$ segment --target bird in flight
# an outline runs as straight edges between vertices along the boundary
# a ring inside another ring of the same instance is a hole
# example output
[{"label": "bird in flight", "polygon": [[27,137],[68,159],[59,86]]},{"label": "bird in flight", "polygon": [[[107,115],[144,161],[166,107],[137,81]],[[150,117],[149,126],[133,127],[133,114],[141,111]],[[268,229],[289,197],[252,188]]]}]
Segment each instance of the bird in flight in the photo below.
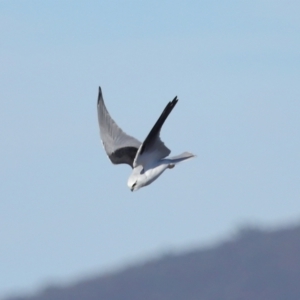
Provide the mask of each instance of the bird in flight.
[{"label": "bird in flight", "polygon": [[98,118],[101,139],[105,150],[109,158],[113,164],[127,164],[131,166],[132,172],[128,179],[127,184],[131,191],[135,191],[143,187],[148,185],[158,178],[167,168],[172,169],[177,163],[194,157],[193,153],[185,152],[175,157],[167,157],[171,152],[160,139],[160,131],[165,121],[177,103],[178,99],[177,96],[170,102],[166,106],[164,110],[144,141],[143,143],[142,143],[133,137],[128,135],[117,125],[108,112],[104,103],[101,87],[99,87],[99,91],[97,104]]}]

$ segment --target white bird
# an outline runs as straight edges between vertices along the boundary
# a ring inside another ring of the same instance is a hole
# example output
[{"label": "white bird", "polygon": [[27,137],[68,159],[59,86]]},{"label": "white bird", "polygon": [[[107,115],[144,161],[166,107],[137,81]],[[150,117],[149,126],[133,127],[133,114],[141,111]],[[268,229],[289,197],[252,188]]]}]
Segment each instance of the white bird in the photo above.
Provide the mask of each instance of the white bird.
[{"label": "white bird", "polygon": [[148,185],[158,178],[167,168],[173,168],[177,163],[195,157],[192,153],[186,152],[174,157],[166,158],[171,152],[160,139],[160,130],[168,116],[178,101],[177,96],[168,104],[146,138],[143,143],[123,132],[111,117],[105,106],[102,94],[101,87],[99,87],[98,102],[97,100],[98,119],[101,139],[105,150],[109,158],[113,164],[129,164],[133,169],[127,184],[131,191],[135,191],[143,187]]}]

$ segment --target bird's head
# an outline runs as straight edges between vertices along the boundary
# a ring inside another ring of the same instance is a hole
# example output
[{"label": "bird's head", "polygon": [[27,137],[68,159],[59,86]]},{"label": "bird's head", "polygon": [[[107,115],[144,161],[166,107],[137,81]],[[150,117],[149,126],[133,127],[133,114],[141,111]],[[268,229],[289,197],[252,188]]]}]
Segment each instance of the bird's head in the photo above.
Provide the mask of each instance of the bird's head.
[{"label": "bird's head", "polygon": [[137,166],[139,167],[134,168],[132,173],[128,179],[128,180],[127,184],[131,191],[136,191],[142,187],[144,186],[143,181],[141,176],[142,166]]},{"label": "bird's head", "polygon": [[138,181],[136,181],[136,182],[132,184],[130,188],[132,192],[133,191],[134,191],[138,189],[138,184],[137,186]]},{"label": "bird's head", "polygon": [[139,189],[141,186],[139,184],[138,178],[134,177],[130,177],[128,180],[128,183],[127,184],[131,191],[135,191]]}]

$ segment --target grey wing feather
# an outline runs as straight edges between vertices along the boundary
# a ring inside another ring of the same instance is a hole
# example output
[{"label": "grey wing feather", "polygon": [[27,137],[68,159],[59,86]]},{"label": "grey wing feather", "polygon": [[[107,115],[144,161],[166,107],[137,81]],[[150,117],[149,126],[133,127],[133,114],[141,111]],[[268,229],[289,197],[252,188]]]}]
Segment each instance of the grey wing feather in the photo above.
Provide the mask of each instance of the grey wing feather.
[{"label": "grey wing feather", "polygon": [[137,151],[141,144],[137,139],[128,135],[122,131],[111,117],[106,108],[103,98],[101,89],[99,86],[99,92],[97,104],[98,115],[98,119],[100,130],[100,134],[103,145],[108,156],[112,163],[117,164],[128,164],[133,168],[133,162],[135,158]]}]

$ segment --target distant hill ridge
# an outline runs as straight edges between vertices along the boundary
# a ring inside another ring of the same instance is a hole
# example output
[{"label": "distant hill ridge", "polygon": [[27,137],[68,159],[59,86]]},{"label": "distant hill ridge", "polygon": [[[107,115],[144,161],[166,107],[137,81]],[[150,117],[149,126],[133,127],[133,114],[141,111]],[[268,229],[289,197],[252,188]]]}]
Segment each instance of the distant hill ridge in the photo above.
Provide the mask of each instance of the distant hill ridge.
[{"label": "distant hill ridge", "polygon": [[244,229],[234,238],[209,249],[201,249],[178,255],[165,255],[159,259],[125,269],[117,273],[100,276],[93,279],[83,281],[67,287],[50,287],[32,297],[21,297],[9,298],[5,300],[172,300],[300,300],[300,225],[295,227],[272,231],[264,231],[256,229]]}]

